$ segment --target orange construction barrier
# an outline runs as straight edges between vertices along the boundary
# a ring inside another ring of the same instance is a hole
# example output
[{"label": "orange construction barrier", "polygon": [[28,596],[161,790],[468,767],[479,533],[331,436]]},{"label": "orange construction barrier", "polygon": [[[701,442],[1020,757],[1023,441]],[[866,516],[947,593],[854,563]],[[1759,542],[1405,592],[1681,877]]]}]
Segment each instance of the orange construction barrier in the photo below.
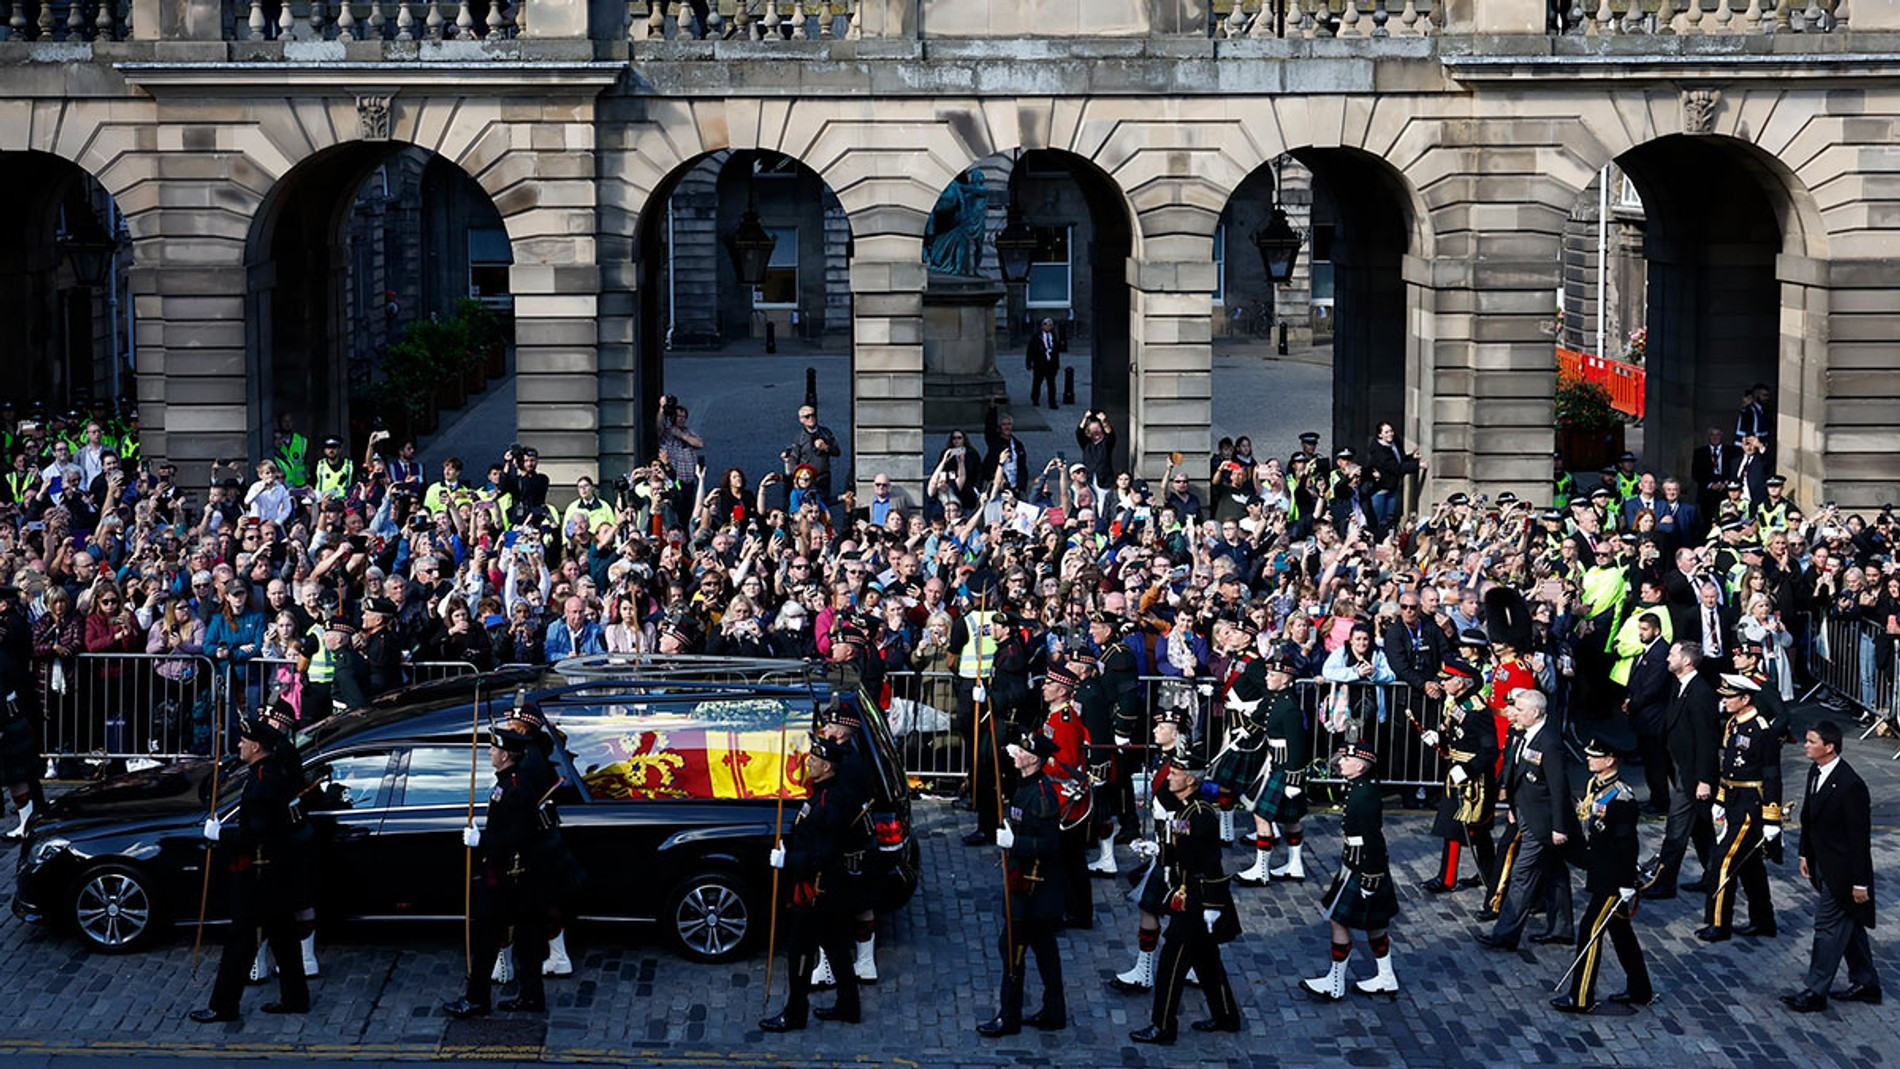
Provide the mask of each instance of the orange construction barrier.
[{"label": "orange construction barrier", "polygon": [[1613,407],[1618,411],[1639,419],[1644,418],[1646,407],[1646,372],[1642,366],[1558,347],[1555,353],[1560,374],[1577,377],[1603,386],[1610,392]]}]

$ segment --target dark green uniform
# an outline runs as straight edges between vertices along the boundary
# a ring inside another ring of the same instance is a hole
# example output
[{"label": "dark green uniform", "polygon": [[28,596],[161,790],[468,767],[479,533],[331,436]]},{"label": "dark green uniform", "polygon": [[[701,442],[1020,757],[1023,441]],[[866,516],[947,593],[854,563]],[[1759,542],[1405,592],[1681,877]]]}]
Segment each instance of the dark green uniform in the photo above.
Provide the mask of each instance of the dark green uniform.
[{"label": "dark green uniform", "polygon": [[1010,801],[1006,817],[1015,839],[1006,852],[1007,920],[997,938],[1004,964],[999,1012],[983,1029],[989,1034],[1010,1034],[1021,1029],[1027,954],[1033,948],[1043,989],[1043,1006],[1031,1021],[1039,1027],[1060,1027],[1066,1024],[1066,1000],[1056,935],[1065,907],[1065,879],[1060,859],[1059,800],[1054,785],[1040,768],[1022,778]]},{"label": "dark green uniform", "polygon": [[1369,775],[1353,780],[1345,802],[1342,824],[1342,865],[1322,899],[1328,918],[1347,928],[1371,932],[1383,930],[1400,911],[1390,876],[1387,848],[1383,833],[1382,803],[1377,785]]},{"label": "dark green uniform", "polygon": [[279,967],[279,1005],[295,1013],[308,1010],[309,994],[300,945],[299,914],[309,908],[314,835],[296,807],[303,779],[294,748],[280,741],[277,749],[250,767],[235,814],[221,827],[214,859],[230,877],[229,925],[210,1000],[210,1010],[230,1018],[236,1017],[248,969],[255,956],[260,928]]},{"label": "dark green uniform", "polygon": [[1163,795],[1163,805],[1174,807],[1161,842],[1158,872],[1165,876],[1167,925],[1156,973],[1151,1023],[1162,1035],[1171,1036],[1176,1031],[1179,1005],[1187,973],[1192,970],[1202,988],[1214,1027],[1229,1031],[1239,1031],[1239,1012],[1218,947],[1238,936],[1240,929],[1227,874],[1222,869],[1218,809],[1198,797],[1183,803],[1171,793]]},{"label": "dark green uniform", "polygon": [[1609,940],[1626,975],[1628,997],[1637,1004],[1649,1002],[1652,992],[1649,975],[1631,923],[1630,909],[1623,904],[1622,893],[1637,887],[1640,806],[1634,793],[1613,769],[1603,777],[1593,778],[1576,808],[1584,838],[1585,889],[1591,897],[1580,921],[1576,944],[1585,950],[1573,973],[1569,991],[1570,1006],[1586,1010],[1594,1005],[1604,939]]}]

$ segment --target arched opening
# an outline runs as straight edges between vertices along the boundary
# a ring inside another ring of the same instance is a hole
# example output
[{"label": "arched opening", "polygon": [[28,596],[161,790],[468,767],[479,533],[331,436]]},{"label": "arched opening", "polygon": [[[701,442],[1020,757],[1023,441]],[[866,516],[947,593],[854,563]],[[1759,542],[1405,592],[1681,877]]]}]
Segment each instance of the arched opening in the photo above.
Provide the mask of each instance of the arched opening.
[{"label": "arched opening", "polygon": [[[1215,244],[1219,273],[1214,326],[1217,377],[1243,385],[1229,393],[1253,401],[1230,408],[1216,391],[1215,425],[1226,429],[1234,417],[1255,421],[1231,427],[1235,433],[1254,435],[1265,429],[1263,416],[1278,425],[1281,413],[1299,425],[1286,427],[1283,441],[1256,443],[1256,456],[1293,446],[1296,434],[1308,431],[1321,435],[1321,446],[1364,448],[1379,422],[1391,421],[1403,436],[1415,438],[1418,413],[1407,413],[1409,303],[1403,265],[1413,229],[1410,199],[1401,178],[1382,160],[1353,148],[1302,148],[1259,167],[1238,186],[1223,211]],[[1272,282],[1254,236],[1269,225],[1276,204],[1303,240],[1288,280]]]},{"label": "arched opening", "polygon": [[0,399],[14,403],[23,416],[36,405],[50,418],[78,409],[89,419],[95,407],[130,409],[136,363],[132,346],[132,302],[126,297],[126,274],[131,258],[126,224],[112,198],[94,177],[74,163],[52,154],[30,151],[0,152],[0,190],[12,207],[0,223],[0,322],[6,323],[10,341],[9,383],[0,389]]},{"label": "arched opening", "polygon": [[[638,306],[635,435],[638,464],[651,460],[662,447],[656,416],[662,396],[678,397],[711,469],[741,468],[751,485],[781,466],[780,455],[798,431],[797,411],[804,401],[815,400],[821,422],[837,436],[843,463],[830,474],[834,494],[848,487],[853,453],[853,380],[849,221],[835,194],[812,169],[784,154],[757,150],[723,150],[699,157],[675,170],[654,192],[641,216],[636,238]],[[770,240],[743,269],[732,243],[750,214]]]},{"label": "arched opening", "polygon": [[[271,190],[251,229],[247,259],[247,309],[253,448],[259,455],[271,452],[271,430],[281,418],[313,441],[332,434],[346,439],[352,457],[374,427],[386,428],[396,438],[437,436],[452,421],[465,441],[437,445],[446,450],[499,454],[514,436],[513,390],[488,384],[507,377],[514,314],[508,284],[512,253],[502,218],[484,190],[456,165],[420,147],[391,143],[355,143],[326,150],[299,164]],[[456,421],[472,401],[484,402],[479,420]]]}]

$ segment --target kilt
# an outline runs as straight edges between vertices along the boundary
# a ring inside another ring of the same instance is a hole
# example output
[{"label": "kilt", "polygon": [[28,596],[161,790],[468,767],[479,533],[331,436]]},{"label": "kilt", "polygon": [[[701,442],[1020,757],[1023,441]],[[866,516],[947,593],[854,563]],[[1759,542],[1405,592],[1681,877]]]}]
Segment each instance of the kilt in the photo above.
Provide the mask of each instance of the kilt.
[{"label": "kilt", "polygon": [[[1433,836],[1446,840],[1462,842],[1466,837],[1466,825],[1489,826],[1494,820],[1496,791],[1488,775],[1467,780],[1462,786],[1453,786],[1447,783],[1444,794],[1439,803],[1432,829]],[[1460,820],[1461,815],[1475,819]]]},{"label": "kilt", "polygon": [[1276,768],[1269,775],[1253,808],[1254,814],[1263,820],[1280,824],[1290,824],[1302,821],[1308,810],[1307,797],[1304,791],[1296,797],[1290,798],[1286,797],[1287,775],[1284,768]]},{"label": "kilt", "polygon": [[1373,931],[1386,928],[1400,911],[1391,875],[1387,874],[1380,882],[1378,888],[1369,895],[1362,893],[1359,873],[1343,865],[1321,898],[1328,919],[1351,929]]},{"label": "kilt", "polygon": [[1265,739],[1250,739],[1255,745],[1252,750],[1244,750],[1237,746],[1230,746],[1217,755],[1208,772],[1208,777],[1213,783],[1236,796],[1247,793],[1253,789],[1265,766],[1269,754]]},{"label": "kilt", "polygon": [[1168,915],[1169,882],[1164,871],[1157,862],[1149,865],[1140,882],[1131,896],[1136,902],[1140,910],[1156,917],[1164,917]]},{"label": "kilt", "polygon": [[44,767],[33,723],[17,704],[10,702],[0,706],[0,785],[11,785],[37,782]]}]

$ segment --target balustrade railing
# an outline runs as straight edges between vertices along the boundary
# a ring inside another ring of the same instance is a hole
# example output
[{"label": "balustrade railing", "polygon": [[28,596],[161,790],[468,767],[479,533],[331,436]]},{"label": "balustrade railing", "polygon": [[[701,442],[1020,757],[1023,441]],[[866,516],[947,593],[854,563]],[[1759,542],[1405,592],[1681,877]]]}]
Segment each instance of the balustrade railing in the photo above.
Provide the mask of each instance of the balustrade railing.
[{"label": "balustrade railing", "polygon": [[75,43],[101,41],[122,41],[130,38],[131,0],[0,0],[0,41],[30,41]]},{"label": "balustrade railing", "polygon": [[1706,36],[1765,35],[1800,33],[1833,33],[1847,29],[1847,7],[1838,0],[1551,0],[1548,19],[1550,33],[1571,36],[1647,35]]},{"label": "balustrade railing", "polygon": [[436,42],[462,40],[501,40],[515,37],[526,29],[522,0],[225,0],[225,38],[234,41]]},{"label": "balustrade railing", "polygon": [[1227,40],[1282,38],[1286,39],[1419,37],[1432,36],[1442,32],[1432,0],[1213,0],[1205,29],[1210,37]]},{"label": "balustrade railing", "polygon": [[643,0],[627,0],[627,38],[638,41],[707,39],[716,40],[785,41],[855,39],[860,36],[859,5],[849,0]]}]

